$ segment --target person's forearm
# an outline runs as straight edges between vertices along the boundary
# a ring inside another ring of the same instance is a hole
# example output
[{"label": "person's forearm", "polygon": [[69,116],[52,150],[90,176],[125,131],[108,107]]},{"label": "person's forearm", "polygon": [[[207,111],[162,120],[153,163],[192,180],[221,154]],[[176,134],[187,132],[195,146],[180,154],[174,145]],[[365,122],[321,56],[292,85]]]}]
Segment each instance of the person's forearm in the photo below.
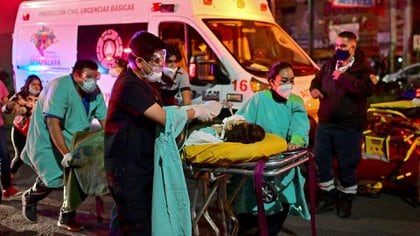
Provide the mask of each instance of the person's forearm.
[{"label": "person's forearm", "polygon": [[189,90],[185,90],[181,92],[182,100],[182,104],[185,105],[191,105],[191,91]]},{"label": "person's forearm", "polygon": [[105,119],[103,120],[99,120],[100,124],[101,124],[102,128],[105,128],[105,124],[106,120]]},{"label": "person's forearm", "polygon": [[70,152],[67,146],[65,141],[64,136],[60,127],[60,119],[56,118],[47,118],[47,124],[51,138],[55,146],[59,151],[59,152],[63,155]]}]

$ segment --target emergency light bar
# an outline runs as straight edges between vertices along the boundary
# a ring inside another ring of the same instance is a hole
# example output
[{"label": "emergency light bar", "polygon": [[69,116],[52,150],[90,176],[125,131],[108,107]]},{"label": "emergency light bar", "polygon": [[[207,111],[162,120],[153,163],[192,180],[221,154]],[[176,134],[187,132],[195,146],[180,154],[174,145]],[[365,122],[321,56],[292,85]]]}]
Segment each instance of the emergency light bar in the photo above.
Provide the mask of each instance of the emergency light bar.
[{"label": "emergency light bar", "polygon": [[212,0],[203,0],[203,4],[206,5],[210,6],[211,4],[212,6]]},{"label": "emergency light bar", "polygon": [[[242,9],[246,8],[245,7],[245,2],[247,1],[243,0],[237,0],[236,2],[237,8]],[[261,3],[260,6],[260,11],[264,12],[268,11],[269,7],[268,8],[268,4],[264,3]],[[207,5],[205,6],[209,6],[213,5],[213,0],[202,0],[202,4]]]},{"label": "emergency light bar", "polygon": [[151,10],[153,12],[170,13],[171,13],[175,12],[175,4],[168,4],[156,3],[152,3]]},{"label": "emergency light bar", "polygon": [[17,65],[17,69],[24,70],[30,72],[48,72],[53,70],[56,71],[62,71],[67,72],[71,71],[72,68],[70,67],[58,67],[42,65]]},{"label": "emergency light bar", "polygon": [[261,3],[260,6],[260,10],[264,12],[268,10],[268,5],[264,3]]}]

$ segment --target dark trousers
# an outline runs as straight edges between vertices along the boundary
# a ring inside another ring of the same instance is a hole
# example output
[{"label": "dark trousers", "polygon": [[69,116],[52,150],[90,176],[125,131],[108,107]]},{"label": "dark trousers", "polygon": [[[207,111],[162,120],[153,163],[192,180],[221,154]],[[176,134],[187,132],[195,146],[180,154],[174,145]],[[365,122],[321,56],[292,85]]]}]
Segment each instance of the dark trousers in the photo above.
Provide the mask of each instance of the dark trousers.
[{"label": "dark trousers", "polygon": [[5,130],[5,126],[1,126],[0,129],[0,165],[1,183],[3,188],[5,189],[9,187],[11,183],[10,168],[10,157],[6,140]]},{"label": "dark trousers", "polygon": [[42,181],[39,177],[37,177],[33,186],[26,192],[25,193],[26,204],[35,204],[46,197],[51,193],[52,189],[53,188],[48,188]]},{"label": "dark trousers", "polygon": [[322,183],[333,180],[333,156],[336,155],[338,163],[339,177],[340,184],[345,188],[357,185],[357,176],[356,171],[361,158],[361,153],[362,129],[348,128],[337,128],[327,124],[320,123],[317,128],[315,139],[314,151],[316,163],[318,167],[318,182]]},{"label": "dark trousers", "polygon": [[[267,228],[268,234],[270,236],[274,236],[278,234],[281,230],[286,219],[288,215],[290,207],[290,205],[284,203],[283,206],[283,210],[280,212],[276,213],[272,215],[267,215],[266,218],[267,224],[268,230]],[[243,234],[248,230],[254,227],[258,227],[258,216],[250,214],[238,214],[237,218],[238,218],[240,230],[239,228],[239,235]],[[258,231],[256,235],[259,235]]]},{"label": "dark trousers", "polygon": [[11,138],[14,149],[15,155],[11,162],[11,173],[14,174],[15,174],[23,163],[23,162],[20,157],[20,155],[25,145],[26,140],[26,136],[14,127],[12,127],[11,132]]},{"label": "dark trousers", "polygon": [[[116,210],[119,229],[113,231],[122,231],[121,235],[151,235],[151,214],[153,178],[153,175],[133,176],[124,176],[124,174],[113,175],[108,173],[107,176],[109,186],[116,205]],[[121,234],[113,233],[115,235],[119,235]]]}]

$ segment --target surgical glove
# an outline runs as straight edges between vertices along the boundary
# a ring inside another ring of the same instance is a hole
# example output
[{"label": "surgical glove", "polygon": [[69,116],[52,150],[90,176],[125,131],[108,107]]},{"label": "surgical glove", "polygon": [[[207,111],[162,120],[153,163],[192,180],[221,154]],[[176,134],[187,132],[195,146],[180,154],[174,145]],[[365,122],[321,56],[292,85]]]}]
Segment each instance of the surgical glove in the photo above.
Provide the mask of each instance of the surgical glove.
[{"label": "surgical glove", "polygon": [[212,120],[213,117],[211,113],[212,113],[208,108],[203,105],[196,105],[191,107],[195,112],[194,118],[198,119],[198,120],[206,122]]},{"label": "surgical glove", "polygon": [[203,104],[203,106],[207,107],[209,111],[210,111],[212,116],[215,117],[219,115],[221,111],[222,107],[221,103],[216,101],[208,101]]},{"label": "surgical glove", "polygon": [[71,153],[67,153],[63,155],[63,158],[61,162],[61,165],[66,168],[70,167],[72,160],[72,155]]}]

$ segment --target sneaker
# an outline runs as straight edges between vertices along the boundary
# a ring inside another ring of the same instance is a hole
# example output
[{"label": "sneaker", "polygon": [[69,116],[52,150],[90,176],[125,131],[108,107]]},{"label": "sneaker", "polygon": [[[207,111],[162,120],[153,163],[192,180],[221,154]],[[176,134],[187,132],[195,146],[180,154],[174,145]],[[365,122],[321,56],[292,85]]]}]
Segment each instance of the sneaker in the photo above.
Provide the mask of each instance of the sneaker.
[{"label": "sneaker", "polygon": [[25,219],[30,222],[33,223],[37,222],[37,212],[36,207],[37,203],[28,203],[27,198],[30,192],[30,189],[29,189],[22,194],[22,214]]},{"label": "sneaker", "polygon": [[66,222],[58,220],[60,221],[57,222],[57,226],[64,229],[68,231],[75,232],[77,232],[83,230],[84,226],[75,221],[70,221]]},{"label": "sneaker", "polygon": [[75,220],[76,216],[75,212],[71,212],[65,213],[60,212],[59,221],[58,219],[57,226],[64,229],[66,229],[65,230],[74,232],[81,231],[84,227]]},{"label": "sneaker", "polygon": [[2,191],[3,197],[6,198],[19,196],[23,191],[18,189],[11,185],[8,188]]}]

